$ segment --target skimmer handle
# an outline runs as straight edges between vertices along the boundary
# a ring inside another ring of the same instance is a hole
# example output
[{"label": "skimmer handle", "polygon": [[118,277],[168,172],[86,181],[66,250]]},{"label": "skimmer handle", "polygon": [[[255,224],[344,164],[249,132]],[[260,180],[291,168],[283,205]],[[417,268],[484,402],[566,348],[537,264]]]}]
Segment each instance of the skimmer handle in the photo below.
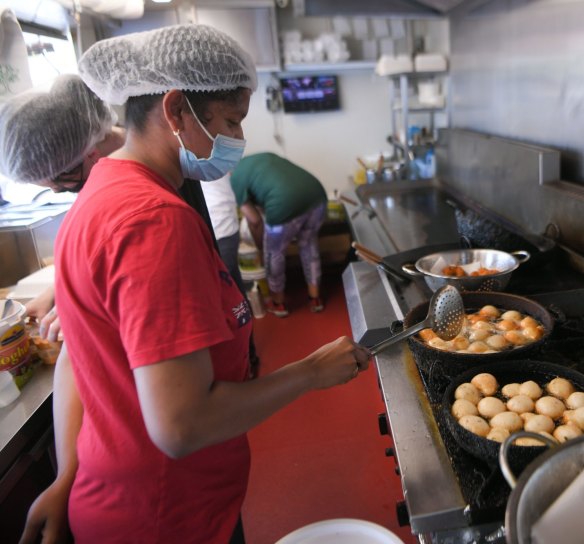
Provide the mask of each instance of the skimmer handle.
[{"label": "skimmer handle", "polygon": [[419,323],[395,335],[372,346],[369,350],[373,356],[377,355],[381,351],[394,344],[422,330],[422,329],[430,327],[432,323],[432,319],[428,318]]}]

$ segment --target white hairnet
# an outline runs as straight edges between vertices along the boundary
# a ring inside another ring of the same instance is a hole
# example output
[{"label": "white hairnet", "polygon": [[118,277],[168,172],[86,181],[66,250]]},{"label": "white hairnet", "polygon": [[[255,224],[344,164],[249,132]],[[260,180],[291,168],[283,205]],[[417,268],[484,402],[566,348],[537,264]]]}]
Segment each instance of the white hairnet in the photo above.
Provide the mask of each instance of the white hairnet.
[{"label": "white hairnet", "polygon": [[53,178],[77,165],[94,146],[103,139],[111,129],[116,118],[115,113],[92,92],[83,82],[78,75],[64,75],[57,78],[49,91],[32,90],[17,95],[0,104],[0,173],[13,180],[33,183]]},{"label": "white hairnet", "polygon": [[103,100],[111,104],[122,105],[129,97],[164,93],[172,89],[199,91],[233,90],[239,87],[250,88],[253,92],[257,87],[257,76],[252,58],[230,36],[206,25],[185,24],[165,27],[155,30],[125,35],[97,42],[84,53],[79,62],[79,71],[86,84]]}]

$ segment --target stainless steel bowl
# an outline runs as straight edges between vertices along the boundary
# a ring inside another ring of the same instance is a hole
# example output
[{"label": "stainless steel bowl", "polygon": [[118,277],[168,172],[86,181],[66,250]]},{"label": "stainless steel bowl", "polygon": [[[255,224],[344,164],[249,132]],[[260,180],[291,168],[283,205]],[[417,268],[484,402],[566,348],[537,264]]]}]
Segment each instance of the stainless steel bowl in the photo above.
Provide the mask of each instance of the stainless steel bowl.
[{"label": "stainless steel bowl", "polygon": [[[460,291],[503,291],[509,282],[513,271],[517,269],[519,265],[528,261],[530,257],[530,253],[526,251],[516,251],[509,253],[503,251],[488,249],[462,249],[434,253],[420,258],[413,264],[404,264],[401,269],[406,273],[413,276],[423,276],[428,286],[434,291],[445,285],[452,285]],[[441,270],[447,266],[479,267],[498,270],[498,273],[478,276],[469,275],[461,277],[444,275]]]}]

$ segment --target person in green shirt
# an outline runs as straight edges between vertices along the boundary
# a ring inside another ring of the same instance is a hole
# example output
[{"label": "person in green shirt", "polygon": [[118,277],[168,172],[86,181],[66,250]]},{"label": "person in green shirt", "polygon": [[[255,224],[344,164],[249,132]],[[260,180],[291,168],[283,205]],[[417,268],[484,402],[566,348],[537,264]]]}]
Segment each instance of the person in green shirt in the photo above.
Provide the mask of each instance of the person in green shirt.
[{"label": "person in green shirt", "polygon": [[231,182],[238,205],[247,221],[256,246],[262,251],[270,294],[268,310],[279,317],[287,316],[289,311],[285,301],[285,281],[286,249],[292,241],[296,240],[307,286],[311,311],[320,313],[324,308],[320,293],[321,263],[318,242],[318,232],[325,218],[327,198],[325,190],[316,177],[292,162],[273,153],[265,152],[244,157],[231,174]]}]

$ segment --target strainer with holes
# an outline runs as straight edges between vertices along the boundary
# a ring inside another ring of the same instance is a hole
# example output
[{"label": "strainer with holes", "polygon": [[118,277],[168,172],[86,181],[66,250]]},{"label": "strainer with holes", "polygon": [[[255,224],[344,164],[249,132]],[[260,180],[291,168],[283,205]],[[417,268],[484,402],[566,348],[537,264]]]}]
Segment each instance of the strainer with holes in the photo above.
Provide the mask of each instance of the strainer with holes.
[{"label": "strainer with holes", "polygon": [[388,347],[426,328],[431,328],[438,336],[444,340],[449,340],[455,337],[459,333],[462,328],[464,317],[464,307],[461,295],[455,287],[447,285],[435,291],[430,301],[428,313],[425,319],[419,323],[371,347],[370,351],[372,355],[376,355]]}]

